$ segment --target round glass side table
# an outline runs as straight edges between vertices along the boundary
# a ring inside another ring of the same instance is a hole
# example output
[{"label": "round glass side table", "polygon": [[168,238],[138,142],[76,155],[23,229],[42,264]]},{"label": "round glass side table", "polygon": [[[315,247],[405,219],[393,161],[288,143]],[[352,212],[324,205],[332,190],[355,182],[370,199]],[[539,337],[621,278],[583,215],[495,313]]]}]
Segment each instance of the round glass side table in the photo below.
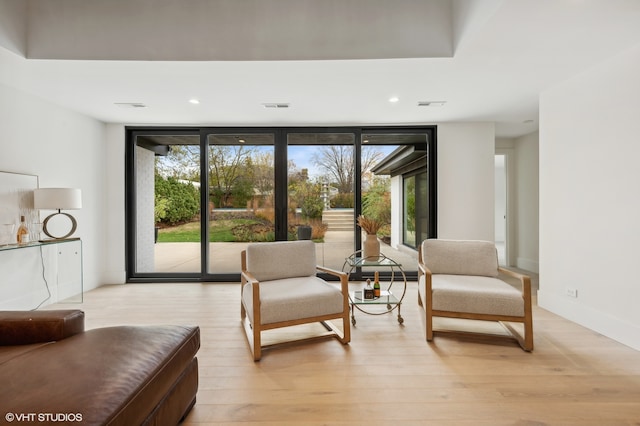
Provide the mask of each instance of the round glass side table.
[{"label": "round glass side table", "polygon": [[[377,271],[387,269],[390,271],[390,279],[384,290],[381,282],[381,293],[380,297],[372,299],[365,299],[363,290],[349,291],[349,301],[351,309],[351,321],[354,327],[356,323],[355,314],[356,309],[368,315],[381,315],[389,313],[397,308],[397,318],[399,324],[403,324],[404,320],[401,314],[401,305],[406,293],[407,283],[406,276],[401,264],[388,257],[382,253],[376,258],[372,259],[362,257],[362,250],[353,253],[346,258],[341,270],[347,273],[348,279],[356,268],[376,268]],[[402,292],[400,296],[393,292],[392,288],[395,282],[400,282],[400,277],[402,280]],[[372,308],[386,305],[386,310],[375,310]]]}]

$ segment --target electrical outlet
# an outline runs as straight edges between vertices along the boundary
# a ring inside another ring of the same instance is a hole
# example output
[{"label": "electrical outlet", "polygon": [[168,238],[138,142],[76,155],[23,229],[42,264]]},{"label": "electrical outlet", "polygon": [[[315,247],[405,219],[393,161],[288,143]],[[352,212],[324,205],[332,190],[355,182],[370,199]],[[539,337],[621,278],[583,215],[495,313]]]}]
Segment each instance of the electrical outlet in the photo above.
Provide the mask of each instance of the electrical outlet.
[{"label": "electrical outlet", "polygon": [[578,296],[578,290],[574,288],[566,288],[566,295],[573,298],[577,298]]}]

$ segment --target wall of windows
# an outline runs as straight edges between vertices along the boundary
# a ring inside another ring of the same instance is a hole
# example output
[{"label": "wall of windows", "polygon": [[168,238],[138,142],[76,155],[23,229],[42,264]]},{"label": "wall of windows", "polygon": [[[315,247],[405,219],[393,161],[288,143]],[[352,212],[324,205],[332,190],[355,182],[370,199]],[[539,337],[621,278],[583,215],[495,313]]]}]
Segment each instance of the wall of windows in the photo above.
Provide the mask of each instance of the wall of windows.
[{"label": "wall of windows", "polygon": [[[127,281],[234,281],[239,279],[241,251],[250,243],[311,238],[316,242],[318,264],[336,269],[342,269],[345,257],[361,248],[362,236],[355,219],[362,213],[374,216],[385,224],[378,234],[386,254],[398,257],[408,256],[402,263],[412,266],[415,262],[403,247],[415,248],[417,243],[428,236],[435,237],[435,160],[436,128],[432,127],[370,128],[355,127],[333,128],[159,128],[127,127]],[[400,187],[393,182],[399,179],[405,179]]]}]

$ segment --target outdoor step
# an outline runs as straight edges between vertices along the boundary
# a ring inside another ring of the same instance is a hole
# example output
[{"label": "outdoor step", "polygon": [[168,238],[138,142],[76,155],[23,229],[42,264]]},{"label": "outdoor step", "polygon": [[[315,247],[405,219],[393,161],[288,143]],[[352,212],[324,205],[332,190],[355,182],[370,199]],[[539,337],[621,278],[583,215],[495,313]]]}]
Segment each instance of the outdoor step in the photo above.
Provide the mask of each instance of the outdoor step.
[{"label": "outdoor step", "polygon": [[355,226],[351,223],[337,222],[323,222],[328,225],[329,229],[334,230],[339,228],[342,229],[353,229],[354,227]]},{"label": "outdoor step", "polygon": [[328,225],[328,230],[353,230],[354,228],[354,223],[352,220],[344,221],[326,220],[322,221]]},{"label": "outdoor step", "polygon": [[323,212],[323,216],[332,217],[348,217],[352,218],[353,216],[353,212],[351,211],[338,211],[326,210]]},{"label": "outdoor step", "polygon": [[349,223],[341,223],[323,222],[328,225],[328,229],[331,230],[353,230],[354,228],[353,224]]},{"label": "outdoor step", "polygon": [[351,217],[335,217],[327,216],[323,215],[322,220],[326,222],[346,222],[353,223],[354,219]]},{"label": "outdoor step", "polygon": [[345,216],[335,216],[327,215],[323,214],[323,220],[327,220],[344,221],[354,221],[353,217],[351,216],[343,215]]},{"label": "outdoor step", "polygon": [[349,209],[339,209],[337,210],[324,210],[322,218],[323,222],[328,225],[328,230],[335,231],[354,231],[354,223],[353,210]]},{"label": "outdoor step", "polygon": [[323,220],[348,220],[353,221],[354,219],[352,215],[332,215],[322,214]]}]

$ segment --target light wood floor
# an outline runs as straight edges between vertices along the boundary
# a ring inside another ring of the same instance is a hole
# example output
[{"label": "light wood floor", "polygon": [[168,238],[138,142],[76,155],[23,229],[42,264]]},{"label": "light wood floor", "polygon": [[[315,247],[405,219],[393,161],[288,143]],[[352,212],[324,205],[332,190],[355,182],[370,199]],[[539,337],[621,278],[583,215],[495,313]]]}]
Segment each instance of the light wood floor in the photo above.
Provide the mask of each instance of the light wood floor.
[{"label": "light wood floor", "polygon": [[101,287],[85,294],[85,303],[78,305],[51,305],[46,309],[78,307],[86,311],[86,328],[123,324],[198,324],[201,328],[202,346],[198,354],[200,384],[196,404],[184,424],[281,426],[293,425],[640,425],[640,353],[537,307],[534,311],[535,351],[525,353],[514,343],[489,343],[438,336],[431,345],[424,340],[424,319],[417,305],[417,283],[410,283],[402,310],[404,325],[399,325],[395,315],[369,316],[357,312],[350,345],[344,347],[335,339],[265,351],[261,362],[253,363],[240,323],[239,284],[133,284]]}]

